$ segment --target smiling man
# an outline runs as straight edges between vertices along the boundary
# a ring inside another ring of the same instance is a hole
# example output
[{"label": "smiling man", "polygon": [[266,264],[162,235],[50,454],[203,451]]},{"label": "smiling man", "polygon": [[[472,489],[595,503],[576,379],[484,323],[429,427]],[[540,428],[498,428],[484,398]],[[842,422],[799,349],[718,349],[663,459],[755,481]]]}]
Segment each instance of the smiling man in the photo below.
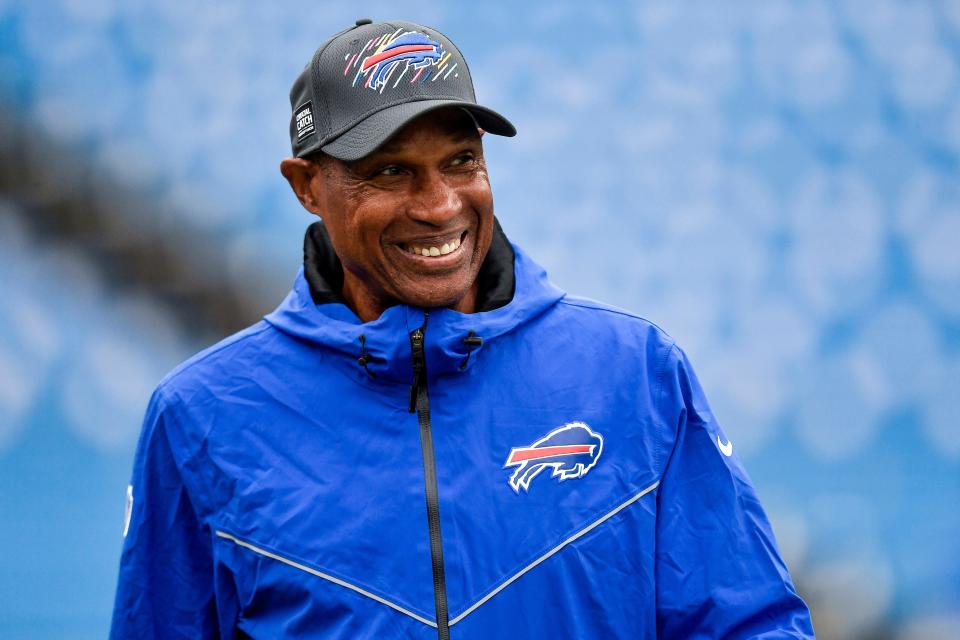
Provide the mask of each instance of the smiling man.
[{"label": "smiling man", "polygon": [[321,218],[306,231],[303,267],[287,300],[261,322],[190,359],[161,382],[148,409],[134,467],[112,633],[115,638],[692,638],[813,638],[809,614],[791,582],[751,483],[709,408],[686,356],[662,330],[630,313],[561,292],[520,248],[508,241],[496,220],[482,142],[484,132],[512,137],[516,130],[504,117],[477,103],[466,62],[445,35],[420,24],[361,20],[320,47],[291,89],[291,156],[280,167],[304,208]]},{"label": "smiling man", "polygon": [[484,159],[480,133],[471,115],[459,106],[438,107],[404,125],[389,141],[358,161],[344,162],[320,152],[312,159],[294,158],[284,160],[280,167],[306,210],[323,218],[333,247],[343,266],[342,294],[347,305],[365,322],[377,319],[386,308],[401,303],[427,308],[447,306],[468,314],[475,310],[478,285],[477,277],[491,241],[494,227],[493,202]]}]

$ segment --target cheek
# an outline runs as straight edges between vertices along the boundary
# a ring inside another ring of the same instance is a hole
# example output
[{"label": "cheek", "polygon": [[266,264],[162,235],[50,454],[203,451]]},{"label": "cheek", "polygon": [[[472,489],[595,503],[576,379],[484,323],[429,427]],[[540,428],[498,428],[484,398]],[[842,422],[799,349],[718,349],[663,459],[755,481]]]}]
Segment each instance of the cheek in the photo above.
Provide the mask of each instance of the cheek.
[{"label": "cheek", "polygon": [[341,210],[323,217],[332,243],[338,256],[345,266],[354,270],[361,268],[368,258],[370,252],[368,248],[366,239],[369,235],[369,231],[363,222],[364,218],[354,213]]},{"label": "cheek", "polygon": [[477,214],[477,234],[473,252],[475,262],[480,262],[485,257],[491,243],[493,234],[494,221],[493,200],[489,185],[485,184],[472,190],[469,195],[468,206]]},{"label": "cheek", "polygon": [[492,213],[493,205],[492,192],[489,183],[484,174],[479,176],[461,192],[461,197],[473,208],[482,214]]},{"label": "cheek", "polygon": [[376,201],[376,206],[362,206],[353,210],[346,221],[346,233],[348,237],[344,238],[351,251],[352,257],[356,262],[373,265],[381,261],[386,250],[382,244],[384,235],[395,216],[392,214],[401,204],[383,199]]}]

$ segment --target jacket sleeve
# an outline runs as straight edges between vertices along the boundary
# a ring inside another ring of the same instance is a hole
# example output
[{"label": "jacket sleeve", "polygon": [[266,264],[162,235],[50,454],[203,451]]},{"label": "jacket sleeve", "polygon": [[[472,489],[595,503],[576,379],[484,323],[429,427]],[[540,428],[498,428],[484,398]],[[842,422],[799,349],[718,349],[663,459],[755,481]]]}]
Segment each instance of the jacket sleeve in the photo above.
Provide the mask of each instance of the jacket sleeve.
[{"label": "jacket sleeve", "polygon": [[809,611],[796,591],[775,543],[773,532],[752,485],[729,440],[716,423],[697,379],[684,353],[674,346],[669,354],[663,382],[663,394],[675,439],[668,454],[659,490],[656,553],[658,637],[669,638],[700,638],[721,639],[756,638],[814,638]]},{"label": "jacket sleeve", "polygon": [[136,454],[131,486],[128,490],[127,519],[110,638],[115,639],[146,639],[209,638],[218,637],[211,552],[211,537],[201,526],[194,505],[182,479],[169,438],[172,418],[159,389],[152,398],[148,407]]}]

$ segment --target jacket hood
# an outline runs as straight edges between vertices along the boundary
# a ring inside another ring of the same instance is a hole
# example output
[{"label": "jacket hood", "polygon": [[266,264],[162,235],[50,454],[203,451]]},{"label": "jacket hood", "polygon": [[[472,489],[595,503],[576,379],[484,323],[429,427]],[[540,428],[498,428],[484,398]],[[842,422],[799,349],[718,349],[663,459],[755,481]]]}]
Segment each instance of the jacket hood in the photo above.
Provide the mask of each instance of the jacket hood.
[{"label": "jacket hood", "polygon": [[496,221],[492,243],[479,275],[478,313],[466,314],[447,308],[424,309],[401,304],[388,308],[374,321],[363,323],[345,303],[341,295],[343,271],[321,220],[307,228],[304,244],[304,264],[297,276],[293,289],[277,309],[265,317],[266,321],[283,333],[320,345],[335,352],[355,374],[374,380],[409,384],[412,377],[412,351],[409,334],[425,325],[424,344],[429,378],[467,371],[481,350],[488,347],[501,337],[535,318],[557,303],[566,294],[548,280],[546,272],[518,247],[510,243]]}]

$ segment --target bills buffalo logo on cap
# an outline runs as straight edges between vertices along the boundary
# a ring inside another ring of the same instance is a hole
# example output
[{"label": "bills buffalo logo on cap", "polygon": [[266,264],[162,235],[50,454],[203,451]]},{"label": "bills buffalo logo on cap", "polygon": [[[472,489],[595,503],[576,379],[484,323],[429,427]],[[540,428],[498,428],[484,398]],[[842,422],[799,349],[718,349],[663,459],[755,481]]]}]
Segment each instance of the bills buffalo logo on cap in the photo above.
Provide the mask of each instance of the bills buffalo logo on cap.
[{"label": "bills buffalo logo on cap", "polygon": [[521,488],[528,492],[531,481],[546,468],[552,468],[551,477],[559,477],[559,482],[582,477],[596,465],[603,448],[603,439],[601,435],[593,431],[584,422],[573,422],[556,429],[527,447],[516,447],[512,449],[503,467],[517,467],[508,481],[514,491],[519,494]]},{"label": "bills buffalo logo on cap", "polygon": [[401,28],[393,33],[370,39],[360,52],[345,55],[344,76],[348,76],[351,70],[356,70],[351,84],[381,92],[388,86],[395,87],[406,77],[409,83],[444,80],[452,74],[459,76],[456,70],[458,63],[450,64],[451,52],[444,52],[439,43],[415,31],[402,32]]}]

